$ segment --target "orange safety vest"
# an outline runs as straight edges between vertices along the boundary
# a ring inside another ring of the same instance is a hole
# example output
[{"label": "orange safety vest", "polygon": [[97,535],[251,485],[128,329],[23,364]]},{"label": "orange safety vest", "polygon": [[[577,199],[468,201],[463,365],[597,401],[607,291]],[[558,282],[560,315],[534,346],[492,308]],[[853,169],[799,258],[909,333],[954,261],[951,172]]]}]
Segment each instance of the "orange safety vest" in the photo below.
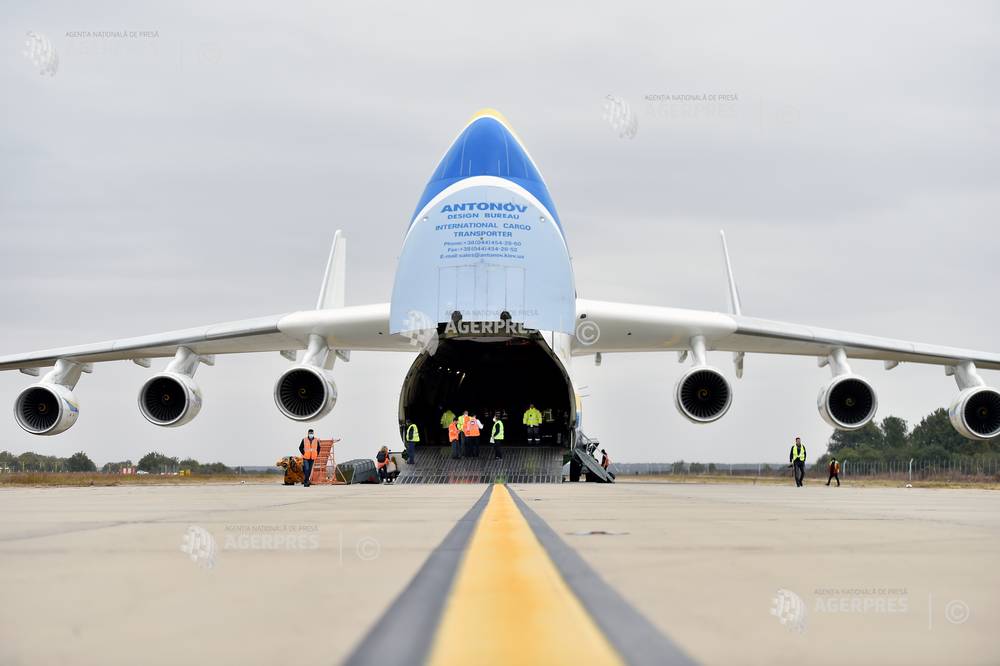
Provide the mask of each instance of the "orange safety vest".
[{"label": "orange safety vest", "polygon": [[318,456],[319,446],[318,439],[315,438],[311,440],[307,438],[302,439],[304,450],[303,455],[304,459],[315,460]]},{"label": "orange safety vest", "polygon": [[448,434],[450,443],[459,439],[459,431],[457,426],[454,422],[448,425]]},{"label": "orange safety vest", "polygon": [[480,431],[476,419],[472,417],[468,417],[463,425],[463,429],[467,437],[474,436],[480,436]]}]

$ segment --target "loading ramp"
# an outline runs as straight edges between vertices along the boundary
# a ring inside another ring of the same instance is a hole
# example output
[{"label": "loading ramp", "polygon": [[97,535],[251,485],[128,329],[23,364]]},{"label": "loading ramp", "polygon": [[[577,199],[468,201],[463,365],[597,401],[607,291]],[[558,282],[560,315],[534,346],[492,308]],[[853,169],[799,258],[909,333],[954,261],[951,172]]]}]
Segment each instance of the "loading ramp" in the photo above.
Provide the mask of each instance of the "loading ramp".
[{"label": "loading ramp", "polygon": [[403,462],[399,477],[394,481],[398,484],[490,483],[561,483],[563,478],[562,471],[565,449],[561,447],[526,446],[501,446],[502,459],[495,459],[491,445],[483,444],[480,448],[480,457],[451,459],[451,447],[432,445],[418,445],[416,450],[417,466]]}]

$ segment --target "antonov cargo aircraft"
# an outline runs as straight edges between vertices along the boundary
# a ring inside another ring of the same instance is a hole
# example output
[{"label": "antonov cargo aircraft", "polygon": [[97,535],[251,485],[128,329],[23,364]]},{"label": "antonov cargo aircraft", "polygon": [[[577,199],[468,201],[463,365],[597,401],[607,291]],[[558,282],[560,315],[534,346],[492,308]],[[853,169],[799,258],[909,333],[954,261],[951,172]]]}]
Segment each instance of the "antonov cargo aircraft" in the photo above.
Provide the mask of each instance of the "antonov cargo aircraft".
[{"label": "antonov cargo aircraft", "polygon": [[510,414],[507,442],[524,442],[520,416],[529,400],[547,412],[544,441],[571,448],[580,436],[581,406],[570,375],[572,358],[618,352],[678,352],[680,361],[691,363],[674,388],[675,407],[691,422],[702,424],[719,420],[730,408],[734,393],[728,378],[710,363],[710,352],[732,352],[736,378],[742,376],[745,353],[814,356],[833,376],[819,391],[818,408],[823,419],[837,429],[858,429],[873,420],[878,402],[871,382],[851,370],[851,359],[878,359],[889,369],[903,362],[941,365],[960,389],[950,408],[951,423],[965,438],[986,439],[1000,435],[1000,392],[985,385],[978,369],[1000,370],[1000,354],[908,342],[744,316],[723,237],[731,310],[725,313],[578,299],[564,226],[537,166],[503,116],[490,109],[474,115],[445,154],[424,189],[405,234],[390,303],[345,306],[345,241],[337,231],[316,309],[0,358],[0,370],[16,369],[41,379],[15,397],[14,416],[23,430],[36,435],[54,435],[69,429],[79,417],[76,384],[98,362],[128,360],[148,369],[153,358],[172,359],[142,384],[138,396],[139,411],[154,426],[175,427],[193,420],[202,406],[202,394],[193,377],[201,364],[214,365],[217,353],[279,352],[293,364],[277,378],[273,392],[278,411],[295,421],[313,421],[328,414],[336,403],[335,360],[349,361],[351,351],[397,351],[417,354],[402,383],[398,419],[436,429],[443,408],[501,407]]}]

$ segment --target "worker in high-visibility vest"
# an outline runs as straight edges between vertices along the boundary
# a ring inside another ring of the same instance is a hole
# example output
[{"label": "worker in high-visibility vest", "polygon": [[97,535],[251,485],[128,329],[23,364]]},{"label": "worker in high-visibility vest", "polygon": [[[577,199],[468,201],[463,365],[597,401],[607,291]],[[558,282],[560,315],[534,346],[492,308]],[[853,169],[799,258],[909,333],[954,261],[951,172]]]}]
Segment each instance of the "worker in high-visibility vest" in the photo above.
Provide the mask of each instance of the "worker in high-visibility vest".
[{"label": "worker in high-visibility vest", "polygon": [[460,456],[468,456],[467,448],[465,423],[470,418],[467,409],[462,414],[457,417],[457,424],[459,432],[459,446]]},{"label": "worker in high-visibility vest", "polygon": [[447,438],[449,426],[455,418],[454,413],[450,409],[446,409],[442,415],[440,421],[440,425],[445,436]]},{"label": "worker in high-visibility vest", "polygon": [[405,437],[405,443],[407,455],[407,463],[411,465],[416,465],[415,450],[415,446],[420,440],[419,431],[416,424],[408,421]]},{"label": "worker in high-visibility vest", "polygon": [[315,436],[313,429],[309,429],[307,433],[307,437],[301,440],[299,446],[299,450],[303,457],[303,474],[304,472],[303,486],[308,488],[311,484],[310,481],[313,465],[319,454],[319,441]]},{"label": "worker in high-visibility vest", "polygon": [[453,419],[448,428],[448,434],[449,440],[452,450],[452,459],[461,459],[460,440],[460,431],[458,427],[457,419]]},{"label": "worker in high-visibility vest", "polygon": [[533,404],[529,404],[529,408],[524,412],[522,424],[526,426],[527,432],[526,438],[528,444],[535,443],[540,443],[540,425],[542,422],[542,414]]},{"label": "worker in high-visibility vest", "polygon": [[794,468],[794,476],[797,487],[802,487],[803,483],[806,457],[806,450],[799,437],[795,437],[795,443],[790,450],[789,459],[791,464]]},{"label": "worker in high-visibility vest", "polygon": [[829,464],[829,476],[826,485],[829,486],[832,480],[836,479],[838,488],[840,485],[839,475],[841,467],[839,462],[835,456],[831,456]]},{"label": "worker in high-visibility vest", "polygon": [[463,429],[465,436],[465,450],[464,455],[467,457],[478,457],[479,453],[479,441],[480,431],[482,424],[474,414],[466,417],[463,423]]},{"label": "worker in high-visibility vest", "polygon": [[494,459],[503,459],[499,448],[504,439],[504,425],[501,419],[501,415],[499,412],[495,415],[491,430],[490,443],[493,445]]}]

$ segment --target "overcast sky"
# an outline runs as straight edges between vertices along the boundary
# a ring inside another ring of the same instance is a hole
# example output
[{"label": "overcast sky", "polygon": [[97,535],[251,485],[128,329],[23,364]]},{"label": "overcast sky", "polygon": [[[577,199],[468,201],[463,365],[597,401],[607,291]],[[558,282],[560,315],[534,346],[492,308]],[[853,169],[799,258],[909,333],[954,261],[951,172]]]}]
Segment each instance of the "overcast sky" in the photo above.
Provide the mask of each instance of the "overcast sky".
[{"label": "overcast sky", "polygon": [[[348,305],[388,301],[400,243],[422,188],[451,140],[477,108],[495,106],[510,119],[545,177],[567,232],[580,297],[719,310],[728,306],[717,232],[726,229],[746,314],[994,352],[1000,348],[997,300],[1000,205],[1000,46],[996,3],[781,3],[605,3],[595,10],[576,3],[317,3],[295,8],[267,3],[169,3],[155,9],[122,2],[5,3],[0,31],[0,231],[0,355],[313,307],[334,229],[344,228],[348,243]],[[811,358],[748,356],[745,378],[735,381],[728,353],[710,356],[735,383],[734,405],[724,420],[708,426],[689,425],[672,407],[672,386],[684,368],[673,354],[606,355],[601,368],[579,358],[573,371],[586,389],[586,428],[620,461],[780,461],[797,433],[818,456],[831,432],[816,413],[817,390],[830,374]],[[269,464],[289,451],[304,429],[279,415],[272,398],[273,381],[288,363],[276,353],[223,358],[198,372],[206,403],[196,421],[176,430],[151,427],[136,409],[136,393],[150,371],[126,362],[102,364],[77,387],[82,416],[70,431],[55,437],[31,437],[8,415],[0,420],[0,449],[66,455],[82,449],[98,462],[137,458],[149,450],[232,464]],[[339,458],[369,456],[383,443],[397,442],[395,413],[410,354],[357,353],[336,371],[341,400],[317,430],[343,438]],[[894,413],[912,422],[953,399],[957,388],[940,367],[905,365],[886,373],[877,362],[854,362],[879,390],[879,418]],[[59,57],[55,75],[44,75],[24,50],[28,31],[47,38]],[[604,116],[607,95],[628,103],[639,127],[633,138],[623,137]],[[0,402],[11,403],[31,377],[0,372]],[[663,95],[728,95],[714,101],[664,100]],[[94,33],[147,31],[125,38]]]}]

